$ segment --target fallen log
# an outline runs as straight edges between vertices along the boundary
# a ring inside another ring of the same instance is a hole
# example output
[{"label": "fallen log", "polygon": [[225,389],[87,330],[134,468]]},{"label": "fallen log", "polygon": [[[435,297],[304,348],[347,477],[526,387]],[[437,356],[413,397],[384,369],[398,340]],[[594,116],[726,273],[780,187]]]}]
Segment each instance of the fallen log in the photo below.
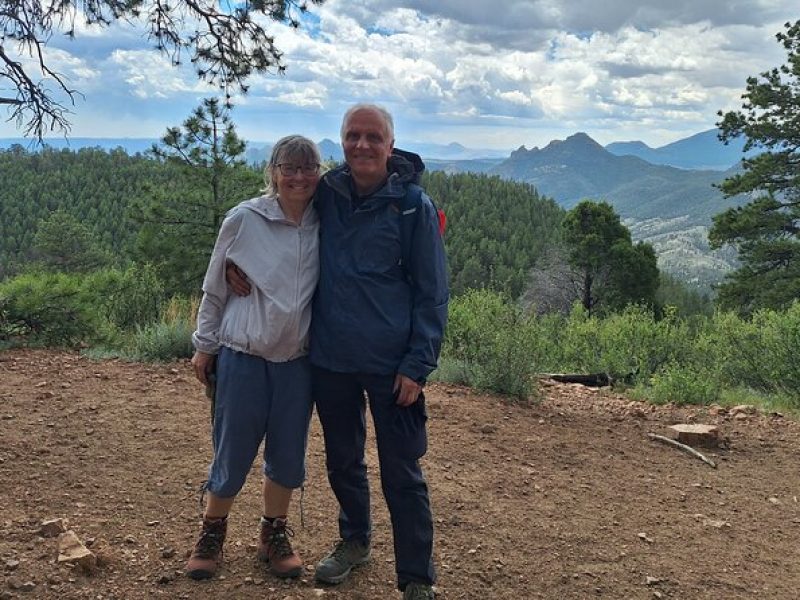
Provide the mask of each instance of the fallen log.
[{"label": "fallen log", "polygon": [[543,376],[561,383],[576,383],[591,387],[602,387],[614,385],[614,379],[611,375],[604,373],[598,373],[596,374],[544,374]]},{"label": "fallen log", "polygon": [[672,446],[704,462],[713,468],[716,468],[716,463],[701,453],[689,446],[667,437],[651,433],[647,433],[648,437],[653,440]]}]

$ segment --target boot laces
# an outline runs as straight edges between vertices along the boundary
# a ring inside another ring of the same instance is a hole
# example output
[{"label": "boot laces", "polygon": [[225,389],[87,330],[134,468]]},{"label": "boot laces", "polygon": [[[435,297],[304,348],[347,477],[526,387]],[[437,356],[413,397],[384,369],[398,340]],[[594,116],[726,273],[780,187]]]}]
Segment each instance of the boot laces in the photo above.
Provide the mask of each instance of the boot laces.
[{"label": "boot laces", "polygon": [[289,538],[294,536],[293,530],[285,523],[273,524],[268,537],[268,542],[271,546],[275,554],[282,557],[293,554],[291,543]]},{"label": "boot laces", "polygon": [[212,558],[219,554],[222,548],[225,535],[221,526],[214,526],[218,524],[214,524],[203,528],[195,550],[197,556],[204,558]]}]

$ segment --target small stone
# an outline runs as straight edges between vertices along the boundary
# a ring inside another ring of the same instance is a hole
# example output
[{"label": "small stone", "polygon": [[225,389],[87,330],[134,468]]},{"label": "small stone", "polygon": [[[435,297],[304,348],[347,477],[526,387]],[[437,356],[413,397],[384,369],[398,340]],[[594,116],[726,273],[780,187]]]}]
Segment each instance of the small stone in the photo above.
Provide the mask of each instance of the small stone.
[{"label": "small stone", "polygon": [[7,580],[7,585],[10,589],[15,590],[19,590],[23,584],[22,581],[15,577],[9,577]]},{"label": "small stone", "polygon": [[702,522],[706,526],[715,528],[720,529],[726,527],[731,527],[730,523],[723,520],[706,519]]},{"label": "small stone", "polygon": [[782,503],[781,502],[778,498],[773,496],[768,499],[769,502],[774,505],[779,505]]},{"label": "small stone", "polygon": [[160,524],[160,521],[156,520],[152,520],[152,521],[147,522],[147,526],[151,526],[149,527],[155,526]]},{"label": "small stone", "polygon": [[125,537],[124,540],[127,544],[136,544],[137,542],[136,538],[132,535],[129,535]]},{"label": "small stone", "polygon": [[174,580],[175,576],[172,572],[165,572],[160,575],[157,581],[159,585],[164,585],[169,583]]},{"label": "small stone", "polygon": [[32,581],[26,581],[20,586],[19,591],[24,592],[29,592],[33,591],[36,587],[36,583]]},{"label": "small stone", "polygon": [[651,586],[659,584],[662,580],[658,578],[650,576],[646,576],[646,582],[645,582],[647,586]]},{"label": "small stone", "polygon": [[5,566],[6,570],[11,571],[16,570],[20,563],[18,560],[14,560],[13,559],[5,561]]},{"label": "small stone", "polygon": [[496,430],[496,426],[489,424],[484,424],[480,429],[481,433],[487,434],[494,433]]},{"label": "small stone", "polygon": [[176,552],[175,548],[167,546],[169,547],[166,547],[162,548],[161,553],[161,557],[165,559],[167,559],[171,558],[175,556]]},{"label": "small stone", "polygon": [[58,536],[66,531],[67,523],[65,519],[59,518],[47,520],[42,522],[39,532],[43,537],[50,538]]},{"label": "small stone", "polygon": [[71,529],[59,536],[59,550],[58,563],[78,564],[84,571],[89,572],[93,571],[97,565],[97,557],[87,548],[83,544]]},{"label": "small stone", "polygon": [[648,537],[646,533],[642,532],[641,531],[638,535],[639,538],[648,543],[652,543],[653,539]]},{"label": "small stone", "polygon": [[250,585],[254,583],[254,582],[253,578],[248,576],[244,578],[244,583]]}]

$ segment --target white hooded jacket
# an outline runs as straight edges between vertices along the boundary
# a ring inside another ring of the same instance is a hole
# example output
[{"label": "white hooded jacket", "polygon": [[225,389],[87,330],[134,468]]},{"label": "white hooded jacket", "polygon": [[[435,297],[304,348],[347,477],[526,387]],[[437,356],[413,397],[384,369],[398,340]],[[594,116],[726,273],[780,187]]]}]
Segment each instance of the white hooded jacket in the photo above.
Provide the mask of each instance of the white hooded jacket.
[{"label": "white hooded jacket", "polygon": [[[299,226],[286,218],[275,196],[264,195],[241,203],[229,211],[221,226],[202,287],[204,294],[199,307],[197,328],[192,337],[194,347],[201,352],[216,354],[221,345],[275,362],[284,362],[307,354],[312,300],[319,274],[318,240],[319,222],[313,203],[309,203]],[[251,285],[251,292],[246,298],[235,295],[224,280],[227,261],[235,263],[246,275]]]}]

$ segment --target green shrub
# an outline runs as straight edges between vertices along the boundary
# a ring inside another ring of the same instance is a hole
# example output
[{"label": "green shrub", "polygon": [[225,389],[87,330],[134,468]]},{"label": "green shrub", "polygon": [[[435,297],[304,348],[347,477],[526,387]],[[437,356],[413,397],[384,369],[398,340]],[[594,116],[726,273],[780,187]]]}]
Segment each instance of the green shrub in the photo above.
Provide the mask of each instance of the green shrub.
[{"label": "green shrub", "polygon": [[122,330],[129,330],[157,319],[164,291],[151,266],[133,265],[126,270],[110,268],[88,273],[57,273],[34,271],[23,274],[0,284],[0,339],[15,343],[51,346],[70,346],[101,341],[112,343]]},{"label": "green shrub", "polygon": [[86,291],[82,275],[58,273],[27,273],[3,282],[0,286],[0,339],[19,344],[54,346],[75,346],[83,342],[95,340],[104,337],[108,330],[107,324],[103,323],[102,312],[95,297]]},{"label": "green shrub", "polygon": [[191,357],[193,353],[193,347],[191,341],[191,336],[194,329],[193,325],[184,321],[175,321],[171,322],[156,322],[138,328],[124,347],[124,356],[131,360],[146,362],[150,361],[165,362],[181,358]]},{"label": "green shrub", "polygon": [[443,351],[444,359],[463,365],[463,372],[469,384],[479,389],[491,391],[521,399],[527,399],[534,391],[534,366],[537,362],[537,345],[540,338],[536,333],[535,317],[525,315],[523,310],[498,293],[487,290],[471,290],[451,302],[449,321]]},{"label": "green shrub", "polygon": [[606,373],[618,379],[622,378],[631,384],[648,380],[658,369],[686,353],[691,346],[691,335],[688,325],[679,319],[673,311],[668,311],[662,319],[656,320],[651,310],[645,307],[633,305],[627,307],[624,311],[603,317],[591,316],[577,302],[568,317],[549,316],[543,319],[543,333],[548,337],[546,357],[548,370],[584,373]]},{"label": "green shrub", "polygon": [[155,270],[151,265],[135,263],[124,270],[107,269],[86,275],[85,285],[97,295],[107,318],[122,330],[130,330],[157,320],[164,300],[164,286],[158,278]]},{"label": "green shrub", "polygon": [[429,381],[434,381],[464,385],[471,385],[471,380],[470,375],[466,366],[462,361],[445,356],[439,358],[437,369],[433,371],[429,377]]},{"label": "green shrub", "polygon": [[734,388],[747,388],[796,397],[800,405],[800,361],[797,357],[797,352],[800,347],[800,302],[796,302],[785,311],[765,310],[757,311],[749,320],[729,312],[717,313],[700,333],[695,345],[698,360],[717,366],[722,384]]},{"label": "green shrub", "polygon": [[676,363],[670,363],[651,377],[649,388],[644,392],[651,400],[659,404],[672,403],[680,405],[685,404],[710,404],[717,401],[720,396],[720,387],[718,381],[706,371],[702,370],[696,371]]},{"label": "green shrub", "polygon": [[123,342],[116,345],[96,349],[88,355],[99,357],[117,356],[126,360],[148,362],[165,362],[181,358],[191,357],[194,351],[191,341],[191,335],[195,328],[195,318],[199,302],[197,298],[172,297],[162,308],[156,321],[137,326],[135,330],[127,336]]}]

